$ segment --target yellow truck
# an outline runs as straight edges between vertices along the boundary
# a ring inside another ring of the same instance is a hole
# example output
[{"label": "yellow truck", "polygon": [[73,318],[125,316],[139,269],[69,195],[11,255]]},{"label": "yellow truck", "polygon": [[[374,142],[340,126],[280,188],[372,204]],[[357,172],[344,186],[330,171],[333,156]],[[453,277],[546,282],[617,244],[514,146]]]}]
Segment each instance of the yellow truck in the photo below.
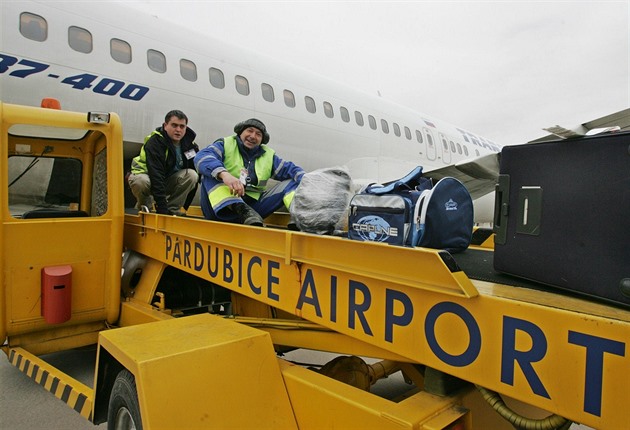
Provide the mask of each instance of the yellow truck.
[{"label": "yellow truck", "polygon": [[[492,234],[456,258],[446,251],[351,241],[344,238],[288,231],[281,215],[270,216],[262,228],[206,221],[193,208],[185,218],[147,213],[125,214],[122,125],[116,113],[78,113],[0,103],[1,290],[0,295],[0,339],[11,363],[93,423],[107,422],[110,429],[211,428],[249,428],[298,429],[354,428],[450,430],[491,429],[563,429],[576,422],[603,429],[630,429],[627,411],[630,364],[625,347],[630,335],[630,311],[550,292],[471,278],[467,268],[492,260]],[[98,345],[93,385],[86,385],[45,361],[46,354],[88,346]],[[399,373],[409,389],[392,399],[370,391],[377,380]],[[318,369],[285,359],[299,349],[331,352],[333,359]]]}]

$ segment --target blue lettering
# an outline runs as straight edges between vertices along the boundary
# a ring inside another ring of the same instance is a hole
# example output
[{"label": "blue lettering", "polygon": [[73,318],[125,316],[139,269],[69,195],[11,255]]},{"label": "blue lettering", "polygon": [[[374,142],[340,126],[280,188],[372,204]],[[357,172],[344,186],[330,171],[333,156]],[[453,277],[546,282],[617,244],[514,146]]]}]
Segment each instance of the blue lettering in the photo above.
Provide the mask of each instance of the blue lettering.
[{"label": "blue lettering", "polygon": [[330,317],[331,322],[336,322],[337,318],[337,277],[335,276],[331,276],[331,288]]},{"label": "blue lettering", "polygon": [[[425,335],[430,348],[435,355],[447,364],[458,367],[466,366],[475,361],[479,354],[481,347],[481,333],[478,325],[470,312],[460,305],[452,302],[443,302],[437,304],[430,309],[425,320]],[[469,344],[466,350],[460,355],[452,355],[443,350],[437,341],[435,334],[435,324],[438,318],[445,313],[451,313],[456,315],[462,319],[466,326],[469,334]]]},{"label": "blue lettering", "polygon": [[18,64],[28,67],[21,70],[16,70],[10,73],[10,76],[14,76],[24,78],[32,74],[38,73],[47,69],[48,69],[49,65],[28,60],[22,58]]},{"label": "blue lettering", "polygon": [[279,285],[279,278],[273,274],[274,270],[279,269],[280,265],[277,261],[269,261],[268,264],[267,274],[268,290],[268,298],[273,299],[271,300],[279,301],[279,295],[273,291],[273,285]]},{"label": "blue lettering", "polygon": [[603,382],[604,353],[609,353],[621,356],[625,356],[625,344],[620,342],[573,331],[569,331],[568,341],[572,344],[583,346],[586,348],[586,369],[584,393],[584,411],[597,416],[601,416],[602,392]]},{"label": "blue lettering", "polygon": [[204,262],[204,258],[203,247],[197,242],[195,242],[194,245],[195,250],[194,251],[194,270],[198,272],[203,268]]},{"label": "blue lettering", "polygon": [[[315,309],[316,314],[318,317],[322,317],[321,310],[313,277],[312,270],[308,269],[301,287],[300,296],[296,308],[297,310],[301,310],[304,303],[312,305]],[[310,289],[312,292],[312,296],[309,297],[307,294]]]},{"label": "blue lettering", "polygon": [[252,278],[252,268],[254,264],[257,264],[258,266],[262,266],[260,257],[255,256],[251,259],[248,265],[247,275],[248,283],[250,288],[255,294],[260,295],[263,288],[259,287],[255,286],[255,285]]},{"label": "blue lettering", "polygon": [[109,78],[104,78],[94,87],[93,91],[96,93],[112,96],[116,95],[125,85],[125,83],[117,80],[107,79]]},{"label": "blue lettering", "polygon": [[191,249],[191,245],[189,241],[185,239],[184,244],[184,262],[183,264],[187,267],[191,268],[192,266],[190,260]]},{"label": "blue lettering", "polygon": [[[349,280],[349,301],[348,324],[349,329],[355,329],[355,313],[361,323],[364,333],[372,336],[373,334],[364,314],[369,308],[371,304],[371,294],[367,286],[357,281]],[[356,292],[360,290],[361,291],[364,299],[363,303],[357,303],[357,296]]]},{"label": "blue lettering", "polygon": [[169,258],[169,252],[171,251],[172,247],[172,240],[171,236],[167,235],[165,237],[165,258],[168,262]]},{"label": "blue lettering", "polygon": [[[521,369],[534,393],[540,396],[550,399],[550,396],[535,371],[531,363],[540,361],[546,355],[547,347],[546,337],[540,328],[531,322],[515,318],[504,316],[503,323],[503,348],[501,370],[501,381],[512,386],[514,382],[514,363],[518,362]],[[532,348],[528,351],[516,351],[516,331],[518,330],[527,333],[530,337],[532,341]]]},{"label": "blue lettering", "polygon": [[[148,87],[134,84],[127,85],[125,82],[108,78],[103,78],[93,87],[93,84],[99,77],[95,75],[84,73],[86,74],[75,75],[64,78],[61,83],[69,85],[74,89],[81,90],[92,88],[93,93],[110,96],[115,96],[120,92],[119,97],[127,100],[136,101],[140,101],[150,90]],[[40,73],[48,69],[50,65],[25,59],[19,59],[15,57],[3,54],[0,54],[0,74],[12,70],[9,75],[14,77],[23,78]],[[50,72],[47,77],[59,78],[59,75]]]},{"label": "blue lettering", "polygon": [[226,249],[225,248],[224,253],[223,279],[226,283],[232,282],[234,276],[234,272],[232,268],[232,255],[230,251]]},{"label": "blue lettering", "polygon": [[[396,290],[386,289],[385,308],[385,340],[389,342],[393,342],[393,329],[394,325],[402,326],[406,326],[410,324],[413,318],[413,306],[409,297],[405,294]],[[394,315],[394,303],[399,301],[403,306],[403,311],[401,315]]]},{"label": "blue lettering", "polygon": [[173,262],[176,262],[180,264],[181,266],[181,254],[180,243],[179,241],[175,241],[175,244],[173,252],[173,259],[172,257]]},{"label": "blue lettering", "polygon": [[0,54],[0,73],[4,73],[5,72],[19,60],[15,57],[3,54]]},{"label": "blue lettering", "polygon": [[[242,270],[243,264],[242,259],[242,255],[240,252],[238,255],[238,266],[237,264],[238,270],[238,279],[237,283],[238,287],[242,288]],[[252,285],[250,281],[250,288],[251,286]],[[250,266],[251,268],[251,263]]]},{"label": "blue lettering", "polygon": [[129,84],[122,92],[119,97],[130,100],[137,101],[141,100],[149,91],[148,87],[141,86],[133,84]]},{"label": "blue lettering", "polygon": [[218,249],[215,248],[214,259],[214,269],[212,266],[212,258],[211,260],[212,249],[210,245],[208,245],[208,263],[207,270],[208,268],[208,273],[211,277],[216,278],[218,274],[219,266],[219,253]]}]

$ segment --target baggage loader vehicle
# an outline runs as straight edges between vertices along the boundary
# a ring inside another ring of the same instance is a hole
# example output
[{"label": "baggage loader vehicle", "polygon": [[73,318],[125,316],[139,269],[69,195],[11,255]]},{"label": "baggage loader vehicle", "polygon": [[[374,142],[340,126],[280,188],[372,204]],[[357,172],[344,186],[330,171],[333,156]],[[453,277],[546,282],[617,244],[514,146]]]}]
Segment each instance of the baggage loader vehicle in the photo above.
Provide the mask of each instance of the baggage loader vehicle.
[{"label": "baggage loader vehicle", "polygon": [[[568,428],[573,421],[601,429],[630,428],[626,407],[630,364],[626,344],[630,338],[630,312],[626,309],[523,285],[515,286],[474,274],[492,263],[493,235],[474,234],[485,239],[456,256],[440,250],[397,246],[289,231],[278,214],[267,219],[265,228],[213,222],[202,219],[193,208],[185,217],[125,212],[122,125],[116,113],[82,113],[0,104],[0,233],[1,251],[0,338],[11,363],[90,421],[115,429],[206,428],[253,428],[296,429],[355,428],[448,430],[532,428],[543,429]],[[46,361],[47,354],[80,348],[96,344],[93,384],[81,382]],[[331,352],[334,359],[320,368],[307,367],[287,358],[300,349]],[[374,391],[379,380],[399,375],[406,392],[391,399]]]}]

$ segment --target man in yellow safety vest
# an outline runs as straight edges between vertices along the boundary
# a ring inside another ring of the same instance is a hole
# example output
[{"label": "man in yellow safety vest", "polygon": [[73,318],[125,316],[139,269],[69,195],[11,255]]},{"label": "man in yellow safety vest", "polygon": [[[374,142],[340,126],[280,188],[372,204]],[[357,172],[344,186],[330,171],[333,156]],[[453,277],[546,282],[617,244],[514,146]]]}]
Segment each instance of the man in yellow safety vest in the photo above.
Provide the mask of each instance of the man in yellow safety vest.
[{"label": "man in yellow safety vest", "polygon": [[[194,164],[201,177],[200,203],[205,219],[220,220],[250,225],[262,226],[264,218],[272,213],[283,205],[289,209],[296,189],[304,173],[302,168],[289,161],[282,160],[268,145],[269,135],[265,125],[258,119],[252,118],[237,124],[234,128],[235,135],[222,138],[200,151],[195,157]],[[275,186],[267,188],[269,179],[280,181]]]}]

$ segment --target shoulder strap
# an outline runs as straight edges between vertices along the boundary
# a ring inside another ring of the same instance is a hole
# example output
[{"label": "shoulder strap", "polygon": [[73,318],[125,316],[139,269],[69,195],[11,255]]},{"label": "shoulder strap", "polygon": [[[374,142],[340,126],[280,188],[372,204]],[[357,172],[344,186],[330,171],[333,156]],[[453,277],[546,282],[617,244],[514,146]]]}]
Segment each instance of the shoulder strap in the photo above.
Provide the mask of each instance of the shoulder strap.
[{"label": "shoulder strap", "polygon": [[367,186],[365,192],[371,194],[386,194],[399,191],[403,189],[410,190],[414,188],[419,181],[419,179],[422,175],[422,166],[417,166],[409,173],[402,178],[383,185],[377,184],[371,184]]},{"label": "shoulder strap", "polygon": [[426,222],[426,216],[428,207],[433,189],[429,189],[431,190],[425,190],[423,191],[419,200],[419,202],[421,198],[423,200],[421,205],[420,205],[416,205],[416,209],[419,206],[422,206],[419,216],[418,220],[418,224],[424,225]]}]

